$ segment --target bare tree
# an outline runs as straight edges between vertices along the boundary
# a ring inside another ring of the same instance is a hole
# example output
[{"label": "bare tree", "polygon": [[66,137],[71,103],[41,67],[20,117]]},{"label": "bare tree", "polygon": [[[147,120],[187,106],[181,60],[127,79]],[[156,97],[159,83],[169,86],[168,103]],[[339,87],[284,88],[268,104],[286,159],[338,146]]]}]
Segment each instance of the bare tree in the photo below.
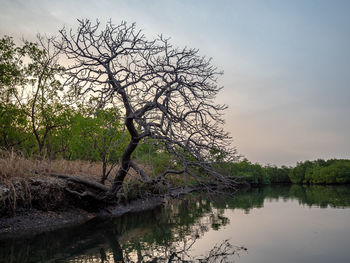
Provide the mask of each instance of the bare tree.
[{"label": "bare tree", "polygon": [[79,20],[79,25],[76,31],[63,29],[60,32],[62,39],[55,43],[65,55],[70,64],[67,71],[68,77],[66,84],[74,88],[75,92],[80,95],[88,94],[99,98],[101,104],[112,102],[119,103],[123,109],[124,122],[131,139],[122,156],[120,168],[116,174],[111,188],[108,192],[108,196],[115,197],[121,189],[125,178],[131,167],[148,181],[146,173],[130,158],[139,143],[150,139],[164,144],[167,151],[175,158],[167,170],[155,179],[159,181],[166,180],[167,174],[188,174],[196,176],[191,167],[200,167],[202,172],[219,183],[232,184],[233,182],[213,169],[211,151],[218,148],[225,157],[225,161],[236,157],[235,149],[230,148],[230,137],[222,128],[223,122],[222,113],[226,106],[214,104],[214,100],[217,94],[221,89],[217,84],[217,77],[223,73],[211,65],[211,60],[200,56],[197,49],[184,48],[180,49],[172,46],[167,39],[161,35],[153,40],[147,40],[141,31],[136,29],[135,24],[128,25],[125,21],[118,25],[108,22],[103,28],[99,22],[93,23],[88,20]]}]

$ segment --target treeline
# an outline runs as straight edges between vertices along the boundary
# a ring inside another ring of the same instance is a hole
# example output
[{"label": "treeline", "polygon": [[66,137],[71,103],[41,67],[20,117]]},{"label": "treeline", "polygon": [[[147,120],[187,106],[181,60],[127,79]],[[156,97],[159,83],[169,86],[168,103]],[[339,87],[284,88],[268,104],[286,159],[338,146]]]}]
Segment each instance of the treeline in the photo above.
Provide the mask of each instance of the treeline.
[{"label": "treeline", "polygon": [[350,160],[339,160],[333,159],[325,161],[325,160],[320,159],[315,161],[306,161],[298,164],[295,168],[291,170],[290,178],[293,183],[298,183],[321,184],[337,184],[350,183]]},{"label": "treeline", "polygon": [[232,175],[254,184],[292,183],[301,184],[343,184],[350,183],[350,160],[342,159],[336,159],[324,160],[320,159],[312,161],[299,162],[295,167],[290,167],[284,166],[280,167],[268,165],[264,166],[256,163],[252,163],[246,159],[239,162],[226,164],[224,164],[219,168],[224,169]]}]

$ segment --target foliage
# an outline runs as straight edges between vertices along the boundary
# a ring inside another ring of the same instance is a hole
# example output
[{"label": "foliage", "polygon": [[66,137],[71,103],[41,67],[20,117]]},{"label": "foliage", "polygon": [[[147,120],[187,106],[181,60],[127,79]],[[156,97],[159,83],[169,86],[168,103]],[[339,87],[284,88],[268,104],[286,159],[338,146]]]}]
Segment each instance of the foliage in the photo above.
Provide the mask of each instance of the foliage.
[{"label": "foliage", "polygon": [[1,102],[7,103],[12,102],[15,91],[16,90],[12,87],[17,84],[22,84],[25,82],[24,73],[22,68],[23,62],[23,57],[25,54],[25,48],[16,46],[12,38],[8,36],[4,36],[0,41],[0,87],[1,95],[0,93]]},{"label": "foliage", "polygon": [[284,183],[307,184],[341,184],[350,183],[350,160],[339,160],[335,159],[325,160],[319,159],[312,161],[299,162],[294,168],[285,166],[279,167],[269,165],[263,166],[249,162],[246,158],[240,162],[224,164],[220,167],[230,171],[231,176],[242,177],[247,181],[254,184],[265,184]]},{"label": "foliage", "polygon": [[341,160],[331,159],[327,161],[320,159],[313,161],[307,161],[298,163],[296,167],[291,170],[289,175],[292,182],[295,183],[320,184],[337,184],[350,183],[350,160]]},{"label": "foliage", "polygon": [[263,168],[267,177],[268,177],[268,181],[271,183],[291,183],[290,177],[289,176],[290,168],[285,166],[280,167],[272,166],[268,165]]},{"label": "foliage", "polygon": [[21,145],[27,144],[30,139],[30,133],[27,132],[28,126],[29,125],[28,120],[23,110],[18,107],[14,104],[10,103],[6,104],[1,102],[0,107],[0,145],[4,148],[8,150],[12,148],[17,149],[22,149]]},{"label": "foliage", "polygon": [[[1,56],[0,67],[2,75],[0,80],[1,96],[1,124],[5,125],[1,129],[3,136],[3,140],[7,149],[14,146],[18,146],[21,142],[30,141],[36,141],[36,150],[39,156],[43,156],[44,147],[48,142],[49,134],[61,124],[55,119],[58,111],[65,108],[58,94],[60,87],[60,83],[55,76],[63,69],[54,61],[57,54],[50,54],[49,46],[40,45],[42,39],[38,38],[40,43],[35,43],[24,41],[23,46],[17,46],[10,37],[6,36],[0,40],[0,48]],[[20,134],[21,139],[12,140],[16,137],[16,132],[11,129],[23,130],[28,133],[30,129],[31,131],[33,138]],[[26,149],[27,154],[33,152]],[[8,142],[9,138],[13,141]],[[29,145],[34,146],[31,142]]]},{"label": "foliage", "polygon": [[53,51],[49,40],[45,43],[40,37],[38,44],[26,41],[20,46],[15,44],[12,38],[5,36],[0,41],[0,147],[10,150],[14,149],[29,156],[36,154],[41,158],[47,157],[51,159],[62,158],[76,160],[102,161],[103,165],[102,174],[107,174],[107,163],[115,163],[121,158],[124,137],[121,124],[119,111],[112,108],[101,108],[94,112],[94,104],[76,100],[74,105],[80,105],[79,108],[71,106],[71,102],[62,87],[58,75],[63,69],[56,61],[57,51]]},{"label": "foliage", "polygon": [[138,161],[147,165],[152,169],[151,174],[154,176],[159,174],[164,171],[170,166],[172,161],[169,153],[165,150],[165,145],[154,140],[148,140],[140,143],[139,147],[135,150],[134,156]]},{"label": "foliage", "polygon": [[318,166],[314,167],[308,171],[308,176],[306,176],[306,181],[307,183],[318,184],[337,184],[350,183],[350,161],[348,160],[334,160],[330,165],[322,167],[323,166]]},{"label": "foliage", "polygon": [[280,170],[274,167],[264,167],[257,163],[253,164],[247,159],[243,159],[242,161],[222,164],[219,167],[228,171],[230,175],[235,177],[244,178],[248,182],[254,184],[264,184],[275,183],[280,182],[278,177],[281,177],[281,181],[285,179],[278,175]]}]

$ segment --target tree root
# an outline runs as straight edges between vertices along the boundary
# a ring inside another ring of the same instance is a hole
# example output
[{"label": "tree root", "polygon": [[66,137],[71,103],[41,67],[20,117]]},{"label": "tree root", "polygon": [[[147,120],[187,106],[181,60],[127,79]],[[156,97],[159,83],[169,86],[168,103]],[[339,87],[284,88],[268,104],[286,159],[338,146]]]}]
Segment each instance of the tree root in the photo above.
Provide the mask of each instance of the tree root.
[{"label": "tree root", "polygon": [[86,179],[75,177],[70,175],[58,174],[51,173],[50,176],[55,177],[62,179],[63,179],[89,187],[102,192],[106,192],[110,189],[108,187],[102,184]]},{"label": "tree root", "polygon": [[80,197],[80,198],[82,197],[86,197],[88,196],[93,198],[94,199],[101,201],[105,201],[104,196],[100,196],[92,192],[87,190],[82,193],[81,193],[77,191],[72,190],[68,188],[65,189],[65,190],[70,193],[74,195],[76,195]]},{"label": "tree root", "polygon": [[84,187],[84,190],[80,187],[76,187],[68,188],[70,187],[65,188],[66,191],[74,196],[78,197],[80,199],[87,199],[91,201],[91,199],[102,205],[102,204],[106,205],[107,204],[109,205],[118,203],[118,196],[112,197],[109,194],[110,188],[104,185],[97,182],[86,179],[64,174],[57,174],[51,173],[50,176],[62,179]]}]

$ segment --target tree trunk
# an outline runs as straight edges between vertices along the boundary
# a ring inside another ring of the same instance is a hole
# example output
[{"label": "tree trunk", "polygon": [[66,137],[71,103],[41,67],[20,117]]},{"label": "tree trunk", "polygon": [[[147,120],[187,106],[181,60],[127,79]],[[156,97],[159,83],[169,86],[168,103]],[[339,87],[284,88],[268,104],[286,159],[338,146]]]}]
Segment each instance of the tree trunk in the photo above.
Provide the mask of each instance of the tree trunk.
[{"label": "tree trunk", "polygon": [[139,142],[139,138],[132,138],[129,144],[125,150],[122,157],[121,165],[115,176],[112,186],[108,192],[107,195],[112,198],[114,198],[121,192],[124,180],[130,168],[131,156],[131,155],[136,148]]},{"label": "tree trunk", "polygon": [[104,158],[102,166],[102,171],[101,184],[105,184],[105,180],[107,179],[107,172],[106,174],[107,166],[107,162]]}]

